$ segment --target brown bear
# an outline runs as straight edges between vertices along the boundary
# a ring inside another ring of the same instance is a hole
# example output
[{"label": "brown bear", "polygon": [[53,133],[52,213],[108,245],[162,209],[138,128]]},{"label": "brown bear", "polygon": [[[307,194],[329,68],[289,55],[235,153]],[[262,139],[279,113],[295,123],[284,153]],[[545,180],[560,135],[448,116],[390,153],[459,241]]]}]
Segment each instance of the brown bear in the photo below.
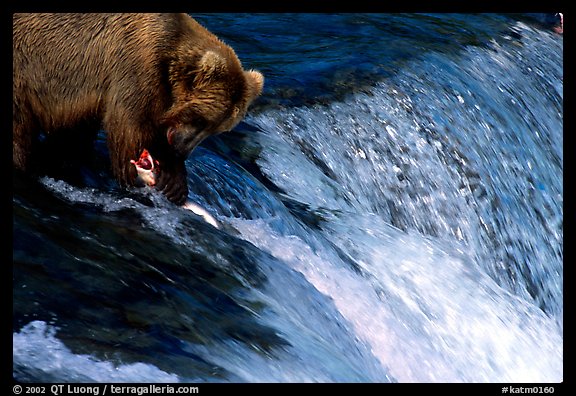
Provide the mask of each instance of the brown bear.
[{"label": "brown bear", "polygon": [[[244,116],[249,105],[263,90],[263,75],[257,71],[245,71],[233,49],[186,14],[13,14],[13,162],[16,170],[29,171],[31,158],[41,131],[47,136],[63,131],[92,136],[101,128],[107,133],[107,143],[113,174],[122,186],[135,185],[136,172],[129,160],[138,158],[144,148],[159,162],[161,170],[156,187],[173,203],[184,204],[188,191],[184,161],[193,149],[206,137],[232,129]],[[73,152],[77,147],[71,146],[65,149]]]}]

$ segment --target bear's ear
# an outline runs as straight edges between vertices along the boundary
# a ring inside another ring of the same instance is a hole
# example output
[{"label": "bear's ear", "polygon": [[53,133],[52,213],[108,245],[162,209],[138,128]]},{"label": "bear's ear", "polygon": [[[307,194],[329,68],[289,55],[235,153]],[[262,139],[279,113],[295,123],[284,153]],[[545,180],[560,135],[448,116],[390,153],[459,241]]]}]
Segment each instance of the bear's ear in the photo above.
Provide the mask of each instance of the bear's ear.
[{"label": "bear's ear", "polygon": [[248,99],[251,100],[255,98],[260,95],[263,89],[264,81],[264,76],[259,72],[254,70],[250,70],[245,72],[245,76],[247,84],[248,90]]},{"label": "bear's ear", "polygon": [[199,70],[199,74],[202,79],[209,79],[224,74],[227,68],[226,61],[222,56],[213,51],[207,51],[201,58],[198,66]]}]

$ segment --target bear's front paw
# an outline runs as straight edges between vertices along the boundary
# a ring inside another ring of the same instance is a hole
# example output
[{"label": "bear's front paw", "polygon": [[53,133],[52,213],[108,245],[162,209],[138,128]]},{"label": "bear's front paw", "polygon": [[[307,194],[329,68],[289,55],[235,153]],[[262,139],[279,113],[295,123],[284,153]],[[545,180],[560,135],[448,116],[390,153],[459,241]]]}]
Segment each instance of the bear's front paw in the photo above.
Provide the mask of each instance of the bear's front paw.
[{"label": "bear's front paw", "polygon": [[161,191],[170,201],[177,205],[182,205],[186,202],[188,194],[187,179],[186,170],[182,164],[182,167],[176,171],[172,171],[164,169],[159,173],[157,182],[155,186],[157,190]]}]

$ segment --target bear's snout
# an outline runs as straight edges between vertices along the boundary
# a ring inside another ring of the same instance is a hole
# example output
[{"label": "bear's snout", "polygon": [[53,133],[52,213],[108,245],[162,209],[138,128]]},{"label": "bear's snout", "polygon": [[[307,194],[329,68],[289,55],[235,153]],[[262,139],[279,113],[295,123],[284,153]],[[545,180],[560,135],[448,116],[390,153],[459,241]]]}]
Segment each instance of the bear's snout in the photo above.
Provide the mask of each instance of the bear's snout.
[{"label": "bear's snout", "polygon": [[208,130],[198,130],[197,128],[186,126],[178,128],[172,127],[168,128],[166,135],[168,143],[172,148],[174,152],[177,156],[185,159],[203,140],[213,134]]}]

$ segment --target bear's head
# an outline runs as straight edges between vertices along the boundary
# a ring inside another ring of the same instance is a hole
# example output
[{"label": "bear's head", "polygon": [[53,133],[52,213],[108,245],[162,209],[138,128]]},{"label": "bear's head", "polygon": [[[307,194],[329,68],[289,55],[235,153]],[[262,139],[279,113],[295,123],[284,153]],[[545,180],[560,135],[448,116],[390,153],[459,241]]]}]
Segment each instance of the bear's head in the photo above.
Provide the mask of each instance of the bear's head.
[{"label": "bear's head", "polygon": [[187,157],[196,146],[209,136],[229,131],[237,125],[245,115],[249,105],[262,91],[264,78],[259,71],[245,71],[233,50],[228,47],[223,46],[215,50],[209,49],[200,56],[195,50],[181,53],[169,63],[168,76],[172,92],[172,105],[164,116],[162,122],[166,130],[167,141],[178,157]]}]

